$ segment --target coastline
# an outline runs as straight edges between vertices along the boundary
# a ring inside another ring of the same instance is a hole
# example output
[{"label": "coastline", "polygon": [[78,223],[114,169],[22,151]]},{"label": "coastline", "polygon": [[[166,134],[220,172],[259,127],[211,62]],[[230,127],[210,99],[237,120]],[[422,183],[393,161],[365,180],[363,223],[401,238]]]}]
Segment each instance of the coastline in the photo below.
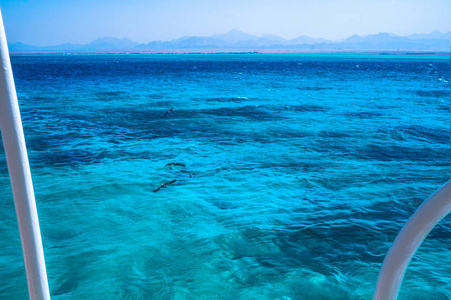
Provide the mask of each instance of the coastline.
[{"label": "coastline", "polygon": [[133,55],[140,54],[153,54],[157,55],[176,54],[245,54],[281,54],[318,55],[322,54],[327,55],[416,55],[439,56],[450,55],[450,52],[436,51],[405,51],[399,50],[395,51],[379,50],[326,50],[322,51],[314,50],[309,51],[283,50],[244,50],[214,49],[169,49],[165,50],[120,50],[90,51],[10,51],[11,55],[88,55],[125,54],[123,55],[129,54]]}]

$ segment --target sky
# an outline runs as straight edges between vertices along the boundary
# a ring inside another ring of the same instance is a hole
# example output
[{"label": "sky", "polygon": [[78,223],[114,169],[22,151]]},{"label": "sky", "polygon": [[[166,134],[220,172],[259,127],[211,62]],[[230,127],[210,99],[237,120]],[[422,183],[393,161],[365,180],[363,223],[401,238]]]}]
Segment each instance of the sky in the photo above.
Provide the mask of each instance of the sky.
[{"label": "sky", "polygon": [[303,35],[334,40],[340,40],[355,34],[364,35],[388,32],[403,36],[415,33],[429,33],[434,31],[451,32],[451,0],[229,0],[225,1],[221,0],[0,0],[1,7],[8,43],[20,42],[37,46],[47,46],[65,43],[86,44],[100,37],[127,38],[140,43],[146,43],[157,40],[167,41],[185,36],[207,36],[226,32],[235,29],[255,35],[271,34],[290,39]]}]

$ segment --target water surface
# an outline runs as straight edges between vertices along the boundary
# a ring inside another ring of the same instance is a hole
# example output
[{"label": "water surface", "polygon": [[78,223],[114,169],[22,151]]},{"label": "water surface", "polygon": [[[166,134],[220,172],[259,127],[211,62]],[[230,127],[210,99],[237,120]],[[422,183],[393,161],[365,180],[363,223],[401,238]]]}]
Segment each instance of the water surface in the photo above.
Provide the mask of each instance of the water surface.
[{"label": "water surface", "polygon": [[[38,55],[11,57],[35,189],[52,299],[369,299],[373,293],[383,258],[401,227],[425,198],[447,181],[450,175],[449,59],[438,56],[226,55]],[[450,225],[448,216],[433,230],[413,260],[404,279],[399,299],[450,299]],[[0,299],[27,299],[28,295],[16,219],[4,154],[0,151]],[[153,193],[161,184],[174,179],[174,183]],[[165,166],[172,161],[186,166]]]}]

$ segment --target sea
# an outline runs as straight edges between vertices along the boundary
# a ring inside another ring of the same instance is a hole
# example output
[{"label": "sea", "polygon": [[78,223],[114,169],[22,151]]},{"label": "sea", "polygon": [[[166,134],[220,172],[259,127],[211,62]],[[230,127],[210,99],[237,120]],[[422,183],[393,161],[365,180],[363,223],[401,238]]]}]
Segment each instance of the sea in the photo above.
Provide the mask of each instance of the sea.
[{"label": "sea", "polygon": [[[52,299],[243,299],[272,300],[319,299],[371,299],[383,260],[398,232],[423,201],[450,179],[450,57],[445,55],[169,54],[12,55],[11,59],[34,185],[50,290]],[[408,267],[398,299],[451,299],[451,217],[445,217],[430,233]],[[28,299],[27,284],[16,216],[4,151],[0,149],[0,300]]]}]

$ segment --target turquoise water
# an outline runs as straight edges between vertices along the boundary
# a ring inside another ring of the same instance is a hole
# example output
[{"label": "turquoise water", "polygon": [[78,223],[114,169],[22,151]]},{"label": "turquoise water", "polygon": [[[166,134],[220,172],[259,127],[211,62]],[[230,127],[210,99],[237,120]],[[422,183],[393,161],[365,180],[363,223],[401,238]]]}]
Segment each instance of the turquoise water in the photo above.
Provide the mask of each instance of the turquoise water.
[{"label": "turquoise water", "polygon": [[[450,57],[430,56],[238,55],[39,55],[11,57],[31,166],[52,299],[371,299],[383,258],[399,230],[422,201],[449,179],[450,173]],[[432,231],[410,265],[401,288],[399,299],[449,299],[451,294],[451,225],[448,216]],[[3,149],[0,155],[0,299],[27,299],[28,295],[17,224]],[[174,183],[153,193],[161,184],[176,179]],[[179,163],[185,166],[165,166],[170,163]]]}]

